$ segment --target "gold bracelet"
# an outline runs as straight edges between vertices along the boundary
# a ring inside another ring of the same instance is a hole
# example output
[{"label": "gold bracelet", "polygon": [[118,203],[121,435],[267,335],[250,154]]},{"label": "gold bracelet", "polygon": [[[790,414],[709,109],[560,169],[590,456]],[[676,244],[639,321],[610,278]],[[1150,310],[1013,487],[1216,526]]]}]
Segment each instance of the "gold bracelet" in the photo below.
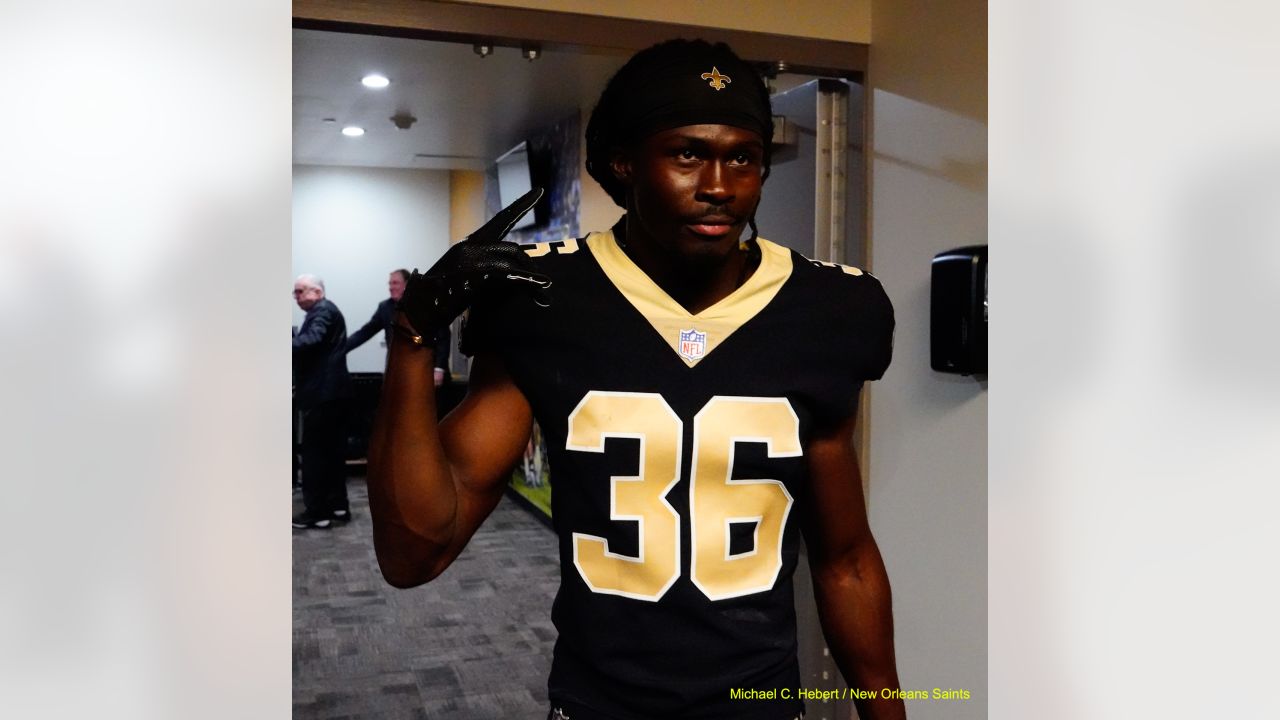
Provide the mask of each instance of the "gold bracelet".
[{"label": "gold bracelet", "polygon": [[390,325],[397,335],[404,338],[413,344],[420,347],[426,346],[428,341],[425,337],[415,332],[410,328],[395,322]]}]

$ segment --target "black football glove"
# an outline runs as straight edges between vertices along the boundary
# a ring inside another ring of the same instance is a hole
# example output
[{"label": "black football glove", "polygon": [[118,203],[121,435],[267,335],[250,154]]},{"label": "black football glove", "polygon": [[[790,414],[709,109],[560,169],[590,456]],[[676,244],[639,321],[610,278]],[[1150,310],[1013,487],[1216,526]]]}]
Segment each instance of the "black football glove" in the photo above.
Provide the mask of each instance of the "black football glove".
[{"label": "black football glove", "polygon": [[539,305],[548,306],[550,279],[534,271],[531,260],[517,244],[502,241],[512,226],[536,204],[544,190],[536,187],[496,215],[482,227],[454,245],[423,275],[415,269],[397,306],[405,315],[413,330],[424,336],[434,336],[478,299],[497,297],[510,292],[528,292]]}]

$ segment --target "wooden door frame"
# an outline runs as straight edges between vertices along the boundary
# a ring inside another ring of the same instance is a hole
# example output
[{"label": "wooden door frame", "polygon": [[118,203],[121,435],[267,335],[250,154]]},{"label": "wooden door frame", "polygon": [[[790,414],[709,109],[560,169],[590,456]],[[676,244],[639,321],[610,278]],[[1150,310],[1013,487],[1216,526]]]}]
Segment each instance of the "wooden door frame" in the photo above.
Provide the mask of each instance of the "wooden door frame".
[{"label": "wooden door frame", "polygon": [[693,37],[729,43],[744,60],[759,63],[784,62],[790,72],[860,80],[867,67],[869,48],[867,44],[766,33],[532,9],[443,2],[432,0],[294,0],[292,6],[294,28],[404,37],[471,44],[484,43],[497,47],[520,47],[530,43],[546,50],[627,55],[672,37]]}]

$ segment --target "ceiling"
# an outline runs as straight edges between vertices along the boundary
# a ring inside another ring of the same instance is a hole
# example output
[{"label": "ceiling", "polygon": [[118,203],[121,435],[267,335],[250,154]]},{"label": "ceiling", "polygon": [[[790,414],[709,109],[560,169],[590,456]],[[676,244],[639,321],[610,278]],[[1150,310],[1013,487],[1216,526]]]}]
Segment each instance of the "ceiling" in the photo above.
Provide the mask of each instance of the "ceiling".
[{"label": "ceiling", "polygon": [[[548,126],[580,109],[588,113],[608,79],[625,61],[627,56],[545,50],[535,61],[527,61],[516,48],[498,47],[487,58],[478,56],[471,45],[399,38],[297,29],[293,31],[293,160],[295,164],[435,169],[481,169],[522,140],[530,129]],[[365,74],[377,72],[390,79],[390,86],[379,90],[365,88],[360,81]],[[418,119],[408,130],[398,129],[389,118],[402,110]],[[358,125],[367,131],[362,137],[350,138],[340,132],[345,125]]]}]

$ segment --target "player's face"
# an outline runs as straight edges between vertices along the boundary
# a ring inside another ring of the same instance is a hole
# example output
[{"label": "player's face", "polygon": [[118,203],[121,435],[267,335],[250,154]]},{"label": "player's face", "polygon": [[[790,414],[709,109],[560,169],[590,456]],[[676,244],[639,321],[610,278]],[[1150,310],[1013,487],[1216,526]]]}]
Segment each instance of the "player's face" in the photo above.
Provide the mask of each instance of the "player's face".
[{"label": "player's face", "polygon": [[293,294],[296,302],[303,311],[309,311],[323,296],[322,291],[317,287],[299,281],[294,284]]},{"label": "player's face", "polygon": [[688,262],[705,263],[725,258],[736,249],[739,238],[754,212],[761,193],[764,145],[759,133],[731,126],[706,124],[680,127],[650,135],[627,155],[623,165],[631,184],[632,209],[644,234],[659,247]]},{"label": "player's face", "polygon": [[398,302],[401,298],[407,284],[399,272],[394,272],[389,275],[388,285],[389,293],[391,299]]}]

